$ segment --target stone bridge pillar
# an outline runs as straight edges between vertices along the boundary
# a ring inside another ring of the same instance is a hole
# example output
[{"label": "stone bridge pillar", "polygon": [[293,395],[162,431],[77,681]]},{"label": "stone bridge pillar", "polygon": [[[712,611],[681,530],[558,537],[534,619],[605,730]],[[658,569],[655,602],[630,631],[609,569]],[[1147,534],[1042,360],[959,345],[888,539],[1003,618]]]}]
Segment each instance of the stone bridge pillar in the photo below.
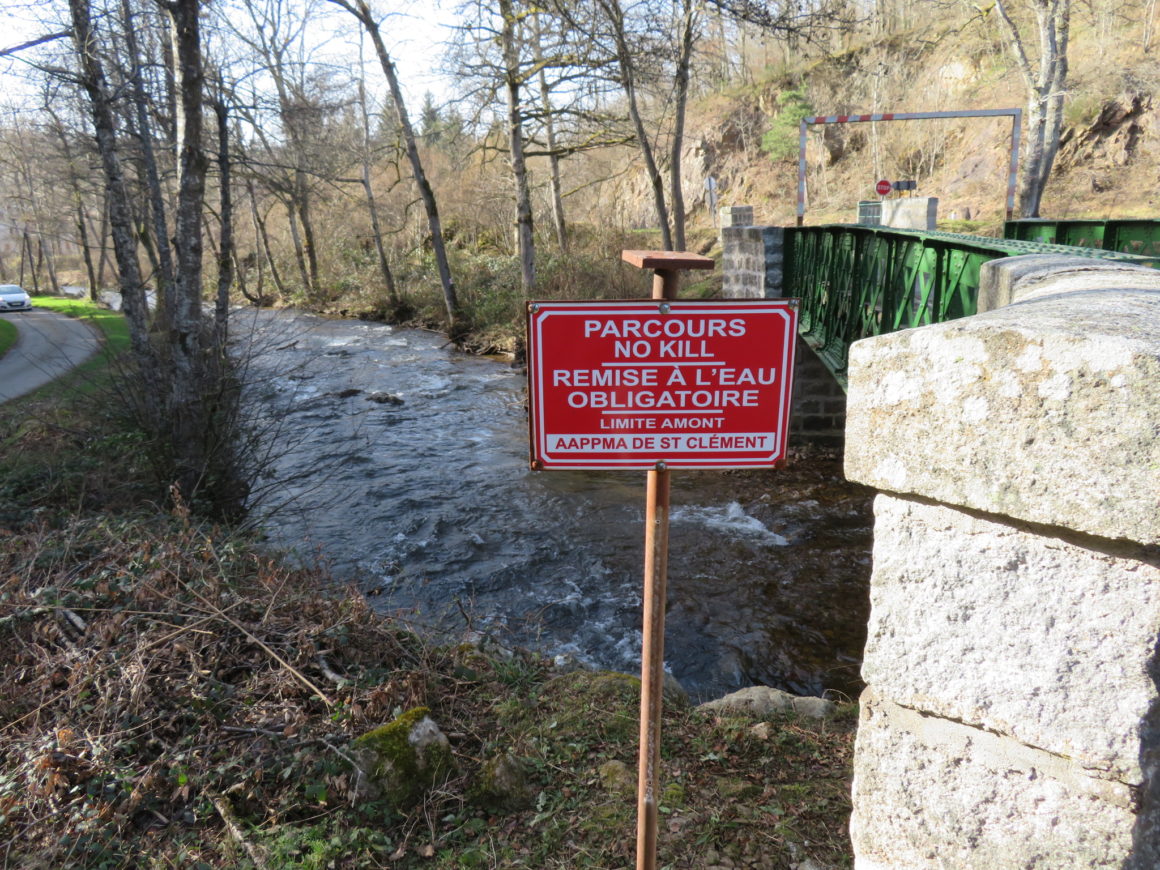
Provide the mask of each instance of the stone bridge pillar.
[{"label": "stone bridge pillar", "polygon": [[[753,226],[753,206],[733,206],[719,209],[722,245],[723,295],[727,298],[775,298],[783,296],[783,275],[785,228],[770,226]],[[793,416],[791,424],[791,443],[808,443],[840,448],[844,437],[846,396],[841,386],[808,345],[799,336],[796,348],[797,362],[793,392]]]},{"label": "stone bridge pillar", "polygon": [[1160,868],[1160,273],[1074,258],[1034,256],[998,260],[985,265],[982,315],[859,341],[850,352],[846,476],[877,488],[872,601],[855,763],[852,830],[857,869]]}]

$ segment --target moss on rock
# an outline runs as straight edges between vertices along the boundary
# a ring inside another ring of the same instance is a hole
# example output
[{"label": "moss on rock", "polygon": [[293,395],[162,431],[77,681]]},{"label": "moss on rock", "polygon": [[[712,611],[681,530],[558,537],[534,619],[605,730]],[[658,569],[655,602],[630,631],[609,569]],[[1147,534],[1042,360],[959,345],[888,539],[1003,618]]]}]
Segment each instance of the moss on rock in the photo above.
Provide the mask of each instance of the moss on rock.
[{"label": "moss on rock", "polygon": [[426,707],[417,707],[402,714],[394,720],[355,739],[351,747],[357,770],[356,790],[364,797],[384,800],[395,809],[404,810],[414,805],[427,791],[444,782],[456,768],[448,740],[431,718]]},{"label": "moss on rock", "polygon": [[533,795],[533,789],[529,779],[528,766],[524,761],[508,753],[504,753],[484,761],[475,780],[468,791],[467,797],[470,802],[483,809],[493,813],[515,812],[530,807]]}]

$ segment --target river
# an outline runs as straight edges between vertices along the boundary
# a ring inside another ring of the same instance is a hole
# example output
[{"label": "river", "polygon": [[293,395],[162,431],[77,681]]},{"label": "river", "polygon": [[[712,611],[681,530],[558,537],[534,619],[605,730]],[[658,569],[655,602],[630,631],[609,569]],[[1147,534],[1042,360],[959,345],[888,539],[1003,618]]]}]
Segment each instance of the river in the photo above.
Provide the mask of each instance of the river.
[{"label": "river", "polygon": [[[270,540],[363,589],[379,609],[446,637],[485,632],[504,645],[526,647],[629,673],[639,673],[645,472],[536,472],[529,470],[523,374],[505,363],[458,353],[438,334],[365,322],[261,313],[251,365],[257,405],[278,437],[263,507]],[[706,699],[752,684],[772,685],[802,694],[855,693],[868,609],[871,526],[868,491],[844,482],[836,456],[797,453],[784,471],[673,472],[665,665],[695,699]]]}]

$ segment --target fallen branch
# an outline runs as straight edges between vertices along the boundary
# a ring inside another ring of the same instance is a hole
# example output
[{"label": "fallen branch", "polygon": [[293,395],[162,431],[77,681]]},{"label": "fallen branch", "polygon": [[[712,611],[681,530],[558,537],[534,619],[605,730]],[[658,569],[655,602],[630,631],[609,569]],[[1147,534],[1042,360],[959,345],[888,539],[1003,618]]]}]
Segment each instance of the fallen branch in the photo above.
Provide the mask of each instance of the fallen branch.
[{"label": "fallen branch", "polygon": [[243,849],[258,870],[266,870],[269,866],[265,852],[260,846],[252,842],[245,834],[231,804],[223,795],[211,791],[208,796],[222,820],[228,833]]}]

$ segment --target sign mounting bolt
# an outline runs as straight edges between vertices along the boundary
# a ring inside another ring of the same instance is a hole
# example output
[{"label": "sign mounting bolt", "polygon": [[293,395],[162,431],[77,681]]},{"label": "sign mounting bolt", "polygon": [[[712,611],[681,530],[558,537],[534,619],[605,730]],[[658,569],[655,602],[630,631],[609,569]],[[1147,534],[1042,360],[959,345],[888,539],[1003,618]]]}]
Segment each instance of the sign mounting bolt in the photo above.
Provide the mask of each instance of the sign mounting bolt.
[{"label": "sign mounting bolt", "polygon": [[655,471],[666,471],[667,467],[666,463],[662,460],[658,460],[655,464]]},{"label": "sign mounting bolt", "polygon": [[659,310],[661,314],[666,314],[670,313],[671,309],[671,305],[667,302],[662,302],[659,306]]}]

